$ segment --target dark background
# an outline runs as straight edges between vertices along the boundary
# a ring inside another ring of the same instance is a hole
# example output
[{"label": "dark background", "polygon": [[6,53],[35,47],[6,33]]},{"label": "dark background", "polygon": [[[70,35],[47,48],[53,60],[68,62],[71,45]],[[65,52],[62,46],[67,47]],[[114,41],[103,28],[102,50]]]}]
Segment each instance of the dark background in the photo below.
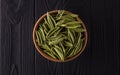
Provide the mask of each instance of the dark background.
[{"label": "dark background", "polygon": [[[0,75],[119,75],[119,55],[118,53],[120,48],[119,47],[119,27],[120,23],[119,22],[120,18],[119,11],[119,0],[0,0]],[[36,50],[33,43],[32,38],[32,31],[35,23],[41,15],[48,11],[53,10],[55,9],[64,9],[80,15],[81,19],[83,20],[86,25],[88,32],[89,37],[88,38],[88,43],[86,48],[84,52],[76,59],[72,61],[64,63],[57,63],[49,61],[42,57]]]}]

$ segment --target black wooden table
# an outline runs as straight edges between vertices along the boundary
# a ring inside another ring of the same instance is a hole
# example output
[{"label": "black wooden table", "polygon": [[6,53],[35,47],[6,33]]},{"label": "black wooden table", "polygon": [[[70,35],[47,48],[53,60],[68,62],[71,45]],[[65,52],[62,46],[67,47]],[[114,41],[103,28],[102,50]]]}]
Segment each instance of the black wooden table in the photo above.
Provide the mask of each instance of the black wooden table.
[{"label": "black wooden table", "polygon": [[[119,11],[119,0],[0,0],[0,75],[118,75],[119,73],[119,55],[118,53],[120,48],[119,47],[119,27],[120,23],[119,22],[120,18]],[[86,25],[88,32],[88,43],[86,48],[84,52],[76,59],[70,62],[62,63],[57,63],[49,61],[42,57],[36,50],[33,43],[32,38],[32,31],[35,23],[41,15],[42,15],[48,11],[53,10],[55,9],[64,9],[80,15],[81,19],[83,20]]]}]

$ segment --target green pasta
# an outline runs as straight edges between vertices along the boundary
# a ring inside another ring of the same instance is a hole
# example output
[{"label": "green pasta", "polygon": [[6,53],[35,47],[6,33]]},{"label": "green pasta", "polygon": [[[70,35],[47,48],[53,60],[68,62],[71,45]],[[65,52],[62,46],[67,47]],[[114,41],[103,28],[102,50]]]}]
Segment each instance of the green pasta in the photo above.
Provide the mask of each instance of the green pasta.
[{"label": "green pasta", "polygon": [[85,38],[83,33],[87,31],[82,27],[82,22],[81,22],[76,19],[78,16],[79,15],[70,13],[66,14],[64,10],[59,10],[57,14],[49,14],[51,13],[47,12],[46,17],[44,17],[43,21],[38,27],[35,34],[37,35],[35,35],[36,37],[36,41],[39,46],[43,51],[43,52],[49,56],[54,59],[57,59],[63,61],[66,59],[67,59],[79,53],[81,50],[83,46],[83,42]]}]

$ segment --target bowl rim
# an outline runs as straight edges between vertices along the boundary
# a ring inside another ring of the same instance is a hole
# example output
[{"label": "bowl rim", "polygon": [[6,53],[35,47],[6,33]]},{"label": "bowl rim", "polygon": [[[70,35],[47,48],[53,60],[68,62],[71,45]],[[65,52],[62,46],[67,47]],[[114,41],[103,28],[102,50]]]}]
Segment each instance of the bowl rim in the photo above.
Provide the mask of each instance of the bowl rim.
[{"label": "bowl rim", "polygon": [[[84,33],[85,37],[85,41],[83,42],[84,44],[80,51],[80,52],[73,56],[67,59],[66,59],[63,61],[56,59],[53,58],[44,53],[41,48],[40,48],[35,40],[36,40],[35,36],[35,32],[40,23],[43,19],[45,16],[46,18],[47,13],[44,14],[40,17],[39,18],[35,24],[33,30],[32,36],[34,45],[35,45],[35,47],[39,53],[41,55],[45,58],[51,61],[58,62],[67,62],[72,60],[76,58],[81,55],[82,52],[84,51],[87,44],[88,38],[88,33],[85,25],[82,20],[81,20],[79,16],[76,18],[79,22],[80,20],[82,24],[82,27],[87,31],[85,32]],[[59,10],[52,10],[54,11],[49,11],[50,14],[53,14],[58,13]],[[65,12],[65,14],[69,13],[73,13],[72,12],[64,10]]]}]

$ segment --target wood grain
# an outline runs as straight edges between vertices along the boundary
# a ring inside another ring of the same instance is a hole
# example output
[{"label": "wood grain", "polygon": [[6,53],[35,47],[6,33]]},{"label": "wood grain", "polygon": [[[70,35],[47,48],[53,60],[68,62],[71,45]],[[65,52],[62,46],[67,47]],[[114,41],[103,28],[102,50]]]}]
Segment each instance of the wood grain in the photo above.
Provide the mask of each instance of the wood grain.
[{"label": "wood grain", "polygon": [[[120,50],[119,43],[119,12],[119,0],[51,0],[53,1],[47,0],[0,0],[0,75],[119,75],[119,48]],[[80,17],[83,21],[85,24],[87,28],[89,37],[87,46],[84,52],[76,59],[72,61],[64,63],[58,63],[50,61],[42,57],[37,51],[34,46],[32,39],[32,34],[33,26],[40,16],[47,12],[48,11],[53,10],[56,9],[64,9],[80,15]]]},{"label": "wood grain", "polygon": [[[1,23],[2,25],[1,20],[1,0],[0,1],[0,60],[2,60],[2,56],[1,43]],[[1,73],[2,69],[2,62],[0,62],[0,75],[2,75],[2,71]]]},{"label": "wood grain", "polygon": [[[88,46],[81,56],[74,60],[70,62],[64,63],[58,63],[52,62],[47,60],[41,56],[40,55],[37,51],[36,54],[36,58],[35,63],[36,61],[35,66],[36,64],[35,68],[36,68],[35,72],[36,74],[34,75],[41,75],[39,74],[44,75],[81,75],[79,74],[84,75],[88,75],[88,74],[90,75],[91,65],[91,59],[90,61],[91,57],[90,56],[91,54],[89,48],[90,50],[90,46],[89,44]],[[52,6],[52,4],[57,0],[55,0],[52,2],[48,1],[50,0],[41,1],[37,0],[39,1],[35,1],[35,18],[36,20],[43,14],[48,11],[56,9],[65,9],[80,15],[83,20],[87,26],[87,28],[91,26],[89,26],[90,22],[90,15],[89,13],[91,12],[87,9],[90,9],[90,4],[88,3],[84,3],[84,4],[86,7],[81,6],[77,5],[81,2],[85,2],[84,1],[80,1],[80,2],[76,0],[74,1],[75,0],[68,1],[62,0],[58,0],[59,3],[55,5],[55,3],[53,8],[47,8],[47,6]],[[90,2],[90,0],[87,1]],[[86,13],[86,14],[84,13],[85,11]],[[46,4],[49,3],[48,5]],[[40,11],[43,10],[45,11]],[[90,40],[89,43],[90,44]],[[65,4],[67,5],[64,5]],[[65,7],[62,7],[63,6]]]},{"label": "wood grain", "polygon": [[31,36],[33,26],[34,24],[34,1],[32,0],[2,0],[1,9],[1,20],[2,24],[1,29],[1,39],[2,47],[1,45],[2,55],[1,53],[2,59],[2,71],[1,69],[2,74],[0,75],[30,75],[30,74],[34,75],[34,47],[32,41],[32,34]]}]

